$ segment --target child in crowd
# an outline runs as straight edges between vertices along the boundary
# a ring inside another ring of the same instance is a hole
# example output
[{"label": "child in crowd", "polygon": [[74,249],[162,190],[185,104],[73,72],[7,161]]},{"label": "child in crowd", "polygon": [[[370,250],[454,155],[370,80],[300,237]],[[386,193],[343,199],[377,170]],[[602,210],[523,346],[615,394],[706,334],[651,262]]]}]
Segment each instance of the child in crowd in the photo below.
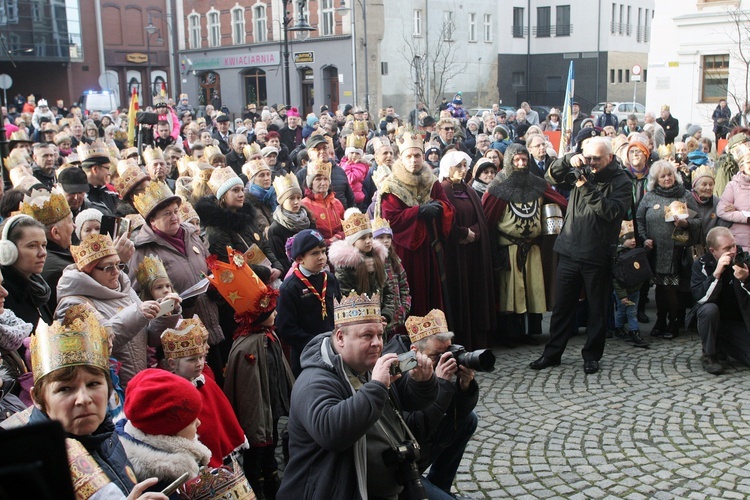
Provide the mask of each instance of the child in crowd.
[{"label": "child in crowd", "polygon": [[274,179],[273,186],[277,197],[278,205],[273,214],[273,220],[268,230],[268,239],[272,246],[274,254],[283,267],[284,276],[292,266],[292,261],[286,256],[285,245],[287,240],[302,230],[315,228],[311,214],[308,209],[301,204],[302,194],[296,175],[291,174],[279,175]]},{"label": "child in crowd", "polygon": [[300,232],[294,237],[290,253],[297,265],[280,286],[278,302],[278,314],[275,322],[278,333],[282,340],[291,346],[291,363],[293,372],[296,376],[301,372],[300,357],[303,349],[312,338],[321,333],[334,331],[333,304],[334,298],[340,300],[341,294],[338,281],[334,275],[325,269],[327,261],[326,251],[327,247],[322,235],[317,230],[307,229]]},{"label": "child in crowd", "polygon": [[386,324],[390,323],[393,317],[393,292],[389,284],[386,280],[385,261],[388,255],[388,250],[378,241],[374,240],[370,219],[356,208],[350,208],[345,213],[343,224],[346,240],[334,242],[329,249],[329,257],[335,271],[342,295],[346,296],[352,291],[370,296],[378,292],[381,298],[381,314],[385,317]]},{"label": "child in crowd", "polygon": [[343,232],[341,222],[344,215],[344,207],[330,188],[332,168],[332,163],[317,160],[308,164],[306,181],[307,187],[302,203],[312,214],[316,229],[325,239],[327,244],[343,238]]},{"label": "child in crowd", "polygon": [[369,166],[362,160],[363,152],[362,148],[360,144],[363,138],[354,134],[350,134],[347,138],[345,153],[345,157],[341,160],[340,165],[346,174],[354,195],[355,202],[361,211],[366,211],[367,207],[365,204],[366,195],[363,189],[363,183],[369,172]]},{"label": "child in crowd", "polygon": [[205,363],[208,349],[208,332],[199,318],[195,316],[191,319],[183,319],[175,329],[166,329],[160,337],[169,370],[178,376],[189,381],[198,389],[202,402],[202,408],[197,417],[203,423],[199,433],[201,441],[211,450],[209,466],[218,467],[230,461],[232,454],[247,447],[247,441],[229,401],[215,381],[212,373]]},{"label": "child in crowd", "polygon": [[96,209],[90,208],[81,211],[75,218],[75,234],[79,242],[83,240],[88,235],[94,233],[98,234],[100,231],[102,216],[102,212]]},{"label": "child in crowd", "polygon": [[425,160],[432,168],[434,172],[439,172],[440,150],[439,146],[433,143],[429,143],[425,145],[426,149],[425,154]]},{"label": "child in crowd", "polygon": [[387,256],[385,260],[386,284],[393,292],[391,297],[393,305],[388,307],[393,311],[393,315],[386,328],[386,336],[388,340],[395,335],[407,333],[404,327],[405,321],[411,308],[411,296],[406,273],[398,256],[392,246],[393,234],[388,221],[378,216],[372,221],[373,237],[387,249]]},{"label": "child in crowd", "polygon": [[[639,330],[639,324],[637,316],[637,305],[639,300],[642,283],[633,286],[626,289],[615,279],[613,279],[614,292],[617,300],[617,305],[615,313],[615,336],[638,347],[649,348],[649,343],[643,339]],[[618,254],[622,253],[635,247],[636,243],[634,231],[634,225],[633,221],[622,221],[618,248],[617,249]]]},{"label": "child in crowd", "polygon": [[148,255],[138,265],[136,272],[136,279],[141,290],[139,296],[142,301],[153,300],[159,301],[174,291],[171,281],[160,258],[154,255]]}]

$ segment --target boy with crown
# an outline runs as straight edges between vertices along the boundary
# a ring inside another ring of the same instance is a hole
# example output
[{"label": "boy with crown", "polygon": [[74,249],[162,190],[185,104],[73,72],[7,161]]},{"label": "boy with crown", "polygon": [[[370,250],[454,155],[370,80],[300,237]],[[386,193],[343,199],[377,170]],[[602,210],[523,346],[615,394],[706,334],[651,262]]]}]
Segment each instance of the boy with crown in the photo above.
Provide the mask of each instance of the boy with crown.
[{"label": "boy with crown", "polygon": [[220,262],[214,255],[207,261],[213,274],[207,278],[234,309],[237,327],[225,372],[224,390],[249,441],[249,448],[243,452],[243,463],[245,474],[258,499],[275,498],[280,482],[275,452],[278,441],[278,420],[289,413],[289,398],[294,379],[274,329],[278,291],[267,285],[271,278],[270,269],[264,266],[249,266],[242,253],[227,247],[229,263]]}]

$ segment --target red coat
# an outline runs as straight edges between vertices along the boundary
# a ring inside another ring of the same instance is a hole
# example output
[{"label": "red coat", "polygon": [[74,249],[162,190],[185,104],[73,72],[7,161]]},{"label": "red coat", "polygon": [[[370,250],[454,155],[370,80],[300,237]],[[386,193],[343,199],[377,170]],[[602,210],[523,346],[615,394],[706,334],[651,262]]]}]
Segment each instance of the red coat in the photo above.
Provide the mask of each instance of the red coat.
[{"label": "red coat", "polygon": [[198,417],[201,423],[198,429],[199,440],[211,450],[212,454],[209,466],[213,468],[219,467],[223,464],[223,459],[237,449],[247,447],[247,440],[243,430],[228,399],[216,383],[212,372],[207,367],[204,371],[205,384],[198,389],[203,401],[203,407]]},{"label": "red coat", "polygon": [[311,213],[316,227],[329,245],[332,237],[337,236],[341,239],[345,238],[342,226],[342,220],[344,216],[344,208],[341,202],[337,199],[331,190],[327,195],[315,194],[308,188],[301,202]]}]

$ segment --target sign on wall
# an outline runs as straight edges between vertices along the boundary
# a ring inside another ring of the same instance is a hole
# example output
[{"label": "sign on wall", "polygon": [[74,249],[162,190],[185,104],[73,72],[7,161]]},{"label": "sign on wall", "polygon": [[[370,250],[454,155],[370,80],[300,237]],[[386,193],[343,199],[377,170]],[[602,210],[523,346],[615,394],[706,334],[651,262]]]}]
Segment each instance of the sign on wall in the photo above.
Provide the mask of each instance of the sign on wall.
[{"label": "sign on wall", "polygon": [[204,57],[191,57],[193,71],[197,71],[213,69],[238,68],[254,66],[274,66],[279,65],[281,60],[279,52],[260,52],[258,53],[252,53]]},{"label": "sign on wall", "polygon": [[308,51],[304,52],[294,52],[294,64],[314,63],[314,51]]}]

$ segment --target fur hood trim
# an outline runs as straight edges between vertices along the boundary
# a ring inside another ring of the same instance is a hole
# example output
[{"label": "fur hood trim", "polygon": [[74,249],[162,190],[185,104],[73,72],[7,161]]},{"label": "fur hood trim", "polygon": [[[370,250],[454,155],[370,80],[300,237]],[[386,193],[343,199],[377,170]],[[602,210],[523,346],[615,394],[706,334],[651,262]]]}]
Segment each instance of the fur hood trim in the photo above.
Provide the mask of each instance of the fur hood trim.
[{"label": "fur hood trim", "polygon": [[156,477],[161,481],[172,482],[185,472],[189,473],[191,478],[197,477],[201,466],[207,465],[211,457],[211,451],[197,439],[191,440],[178,436],[152,435],[145,434],[133,426],[131,422],[126,422],[123,429],[130,437],[120,434],[119,436],[128,457],[134,468],[134,472],[138,478]]},{"label": "fur hood trim", "polygon": [[242,232],[247,226],[256,227],[258,218],[257,209],[253,206],[249,200],[246,200],[242,207],[234,212],[219,206],[218,202],[214,196],[208,196],[199,200],[195,205],[195,209],[199,216],[203,226],[213,226],[237,232]]},{"label": "fur hood trim", "polygon": [[[331,263],[336,267],[344,267],[355,268],[362,262],[364,262],[365,257],[358,249],[342,240],[340,240],[331,244],[328,251]],[[388,255],[388,251],[386,247],[377,240],[373,239],[373,252],[385,262]]]}]

